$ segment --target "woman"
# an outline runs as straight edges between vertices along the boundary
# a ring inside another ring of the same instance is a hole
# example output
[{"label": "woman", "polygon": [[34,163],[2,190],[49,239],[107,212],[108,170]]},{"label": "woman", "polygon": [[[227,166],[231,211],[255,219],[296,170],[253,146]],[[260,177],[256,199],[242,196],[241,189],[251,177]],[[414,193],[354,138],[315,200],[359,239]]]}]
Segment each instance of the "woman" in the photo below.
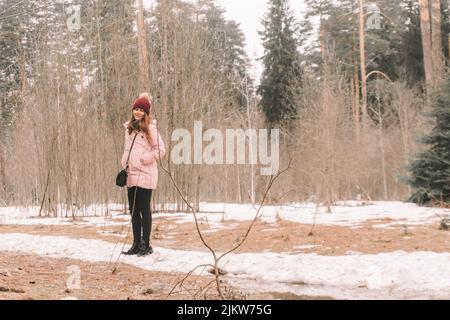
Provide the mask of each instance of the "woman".
[{"label": "woman", "polygon": [[152,192],[157,187],[158,175],[157,160],[160,160],[165,154],[165,147],[156,126],[156,120],[153,120],[150,115],[150,110],[152,106],[152,99],[147,93],[143,93],[133,102],[131,120],[124,123],[125,131],[125,137],[124,152],[121,161],[122,165],[125,169],[128,156],[129,154],[127,186],[128,194],[128,201],[131,215],[133,234],[133,244],[131,248],[123,253],[128,255],[137,254],[140,256],[151,254],[153,251],[150,245],[150,238],[152,219],[150,208],[150,204]]}]

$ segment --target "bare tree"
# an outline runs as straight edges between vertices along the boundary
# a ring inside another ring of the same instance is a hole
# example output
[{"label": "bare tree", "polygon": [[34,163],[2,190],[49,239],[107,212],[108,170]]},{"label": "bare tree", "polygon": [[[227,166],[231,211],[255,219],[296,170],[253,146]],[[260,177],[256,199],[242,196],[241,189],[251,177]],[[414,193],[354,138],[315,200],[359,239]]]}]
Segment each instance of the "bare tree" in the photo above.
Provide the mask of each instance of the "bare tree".
[{"label": "bare tree", "polygon": [[366,73],[365,50],[365,43],[364,20],[364,0],[359,0],[359,34],[360,56],[360,60],[361,80],[362,102],[362,120],[364,125],[367,120],[367,80]]},{"label": "bare tree", "polygon": [[139,68],[139,73],[140,85],[144,91],[148,91],[150,88],[149,71],[148,60],[147,47],[147,43],[146,39],[147,39],[144,21],[144,13],[143,0],[138,0],[138,11],[137,16],[138,34]]},{"label": "bare tree", "polygon": [[[213,267],[217,292],[221,299],[225,299],[221,284],[220,277],[222,274],[219,264],[224,257],[233,252],[243,245],[252,229],[259,216],[261,210],[274,183],[283,173],[289,170],[292,160],[290,159],[288,166],[282,170],[279,171],[276,175],[270,176],[270,178],[265,191],[263,195],[257,211],[254,217],[243,236],[237,243],[232,246],[232,248],[221,254],[214,250],[204,237],[199,227],[196,208],[192,204],[179,187],[176,181],[174,180],[173,175],[163,164],[161,160],[159,160],[160,165],[170,178],[173,185],[188,207],[190,208],[194,218],[197,232],[203,244],[210,252],[213,258],[213,263],[211,264],[197,266],[187,274],[188,277],[195,270],[200,267],[209,266]],[[168,297],[179,284],[178,282],[169,293]],[[186,278],[185,276],[181,281],[181,284]]]}]

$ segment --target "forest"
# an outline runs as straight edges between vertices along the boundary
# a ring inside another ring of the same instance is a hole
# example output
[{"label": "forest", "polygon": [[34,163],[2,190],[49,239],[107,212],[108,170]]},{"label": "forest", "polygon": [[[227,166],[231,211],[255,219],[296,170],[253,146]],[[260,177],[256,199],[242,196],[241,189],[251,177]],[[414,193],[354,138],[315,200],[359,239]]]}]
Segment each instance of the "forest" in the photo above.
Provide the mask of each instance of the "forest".
[{"label": "forest", "polygon": [[[49,271],[41,255],[53,254],[52,245],[57,237],[74,237],[60,242],[69,246],[69,255],[62,246],[52,259],[79,259],[82,272],[94,262],[108,269],[115,260],[135,258],[116,256],[116,247],[131,243],[131,231],[124,231],[124,223],[130,223],[127,193],[114,182],[129,149],[123,123],[135,121],[136,99],[149,96],[150,115],[165,145],[165,156],[158,159],[159,177],[157,189],[152,190],[150,208],[154,216],[152,236],[158,256],[165,256],[160,267],[142,266],[138,260],[125,260],[123,268],[146,268],[176,282],[177,291],[169,290],[166,284],[153,290],[157,299],[179,293],[178,298],[206,298],[214,284],[213,298],[277,299],[319,297],[344,299],[389,297],[383,290],[398,282],[390,298],[408,299],[420,297],[449,299],[450,291],[441,288],[437,277],[424,284],[413,284],[422,267],[419,262],[407,279],[404,265],[396,269],[388,262],[422,260],[429,252],[437,255],[425,258],[443,274],[450,273],[441,263],[448,264],[448,242],[450,187],[450,5],[449,0],[301,0],[302,15],[292,9],[291,0],[255,0],[255,6],[265,7],[258,32],[263,54],[248,51],[248,40],[239,22],[226,17],[227,9],[219,0],[32,0],[0,0],[0,240],[1,272],[10,268],[6,261],[17,259],[12,252],[23,250],[32,252],[27,263]],[[254,295],[221,288],[219,277],[229,273],[267,280],[258,270],[262,265],[277,283],[289,282],[292,287],[262,290],[253,283],[231,282],[230,286],[257,290]],[[148,299],[147,291],[128,289],[117,278],[111,295],[88,290],[83,298],[123,299],[134,294]],[[298,271],[293,265],[302,264],[286,253],[279,261],[287,267],[288,280],[276,273],[271,254],[301,251],[311,264]],[[170,274],[188,271],[195,284],[207,281],[193,294]],[[293,283],[354,287],[355,292],[308,288],[299,290]],[[24,283],[21,289],[35,299],[59,299],[63,295],[33,291]],[[212,268],[212,283],[195,272],[201,264]],[[103,256],[90,251],[78,256],[78,250],[93,250],[87,239],[94,239]],[[352,276],[351,263],[373,271]],[[247,265],[236,254],[262,255],[248,258],[260,266]],[[329,270],[321,255],[346,271]],[[21,287],[20,282],[0,283],[15,298],[11,285]],[[336,284],[327,277],[329,271],[344,281]],[[101,282],[91,287],[104,288],[110,279],[105,277]],[[213,260],[206,258],[199,248],[210,250]],[[57,260],[62,273],[69,262]],[[183,249],[195,250],[178,260]],[[388,258],[363,258],[392,253]],[[318,280],[313,275],[318,267]]]}]

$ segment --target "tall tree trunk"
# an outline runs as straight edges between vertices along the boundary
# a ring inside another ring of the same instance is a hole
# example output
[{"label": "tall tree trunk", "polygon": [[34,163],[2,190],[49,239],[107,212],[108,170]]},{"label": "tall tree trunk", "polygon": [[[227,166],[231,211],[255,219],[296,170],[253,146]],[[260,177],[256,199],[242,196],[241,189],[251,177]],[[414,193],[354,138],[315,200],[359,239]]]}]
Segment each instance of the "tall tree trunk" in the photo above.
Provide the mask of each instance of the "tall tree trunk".
[{"label": "tall tree trunk", "polygon": [[450,33],[448,36],[448,45],[449,51],[448,49],[449,53],[448,59],[450,60]]},{"label": "tall tree trunk", "polygon": [[103,119],[104,107],[105,97],[105,93],[104,72],[103,65],[102,50],[103,52],[102,44],[102,40],[100,32],[101,27],[100,26],[101,13],[100,12],[99,4],[97,1],[96,10],[97,17],[96,15],[97,38],[98,44],[97,56],[100,74],[101,92],[101,101],[98,113]]},{"label": "tall tree trunk", "polygon": [[420,16],[420,22],[422,39],[423,53],[424,67],[425,71],[426,87],[429,88],[433,83],[433,66],[431,58],[431,30],[430,25],[429,0],[419,0]]},{"label": "tall tree trunk", "polygon": [[441,5],[440,0],[431,0],[431,20],[432,42],[432,56],[433,70],[434,84],[439,84],[443,77],[443,70],[444,72],[443,64],[442,47],[441,24]]},{"label": "tall tree trunk", "polygon": [[360,51],[360,63],[361,75],[362,97],[362,118],[363,126],[367,119],[367,91],[366,76],[365,53],[365,46],[364,23],[364,0],[359,0],[359,29]]},{"label": "tall tree trunk", "polygon": [[361,113],[360,106],[360,85],[358,73],[358,68],[355,68],[353,77],[354,89],[354,110],[355,130],[356,136],[358,141],[359,141],[360,133],[360,111]]},{"label": "tall tree trunk", "polygon": [[[6,177],[5,166],[4,147],[2,141],[0,141],[0,190],[2,194],[6,196]],[[0,197],[0,200],[4,200],[6,199],[1,199]]]},{"label": "tall tree trunk", "polygon": [[147,49],[146,34],[144,20],[144,15],[143,0],[138,0],[138,14],[137,18],[138,32],[138,41],[139,59],[140,81],[140,86],[144,91],[148,91],[150,87],[149,75],[149,71]]},{"label": "tall tree trunk", "polygon": [[[249,161],[251,162],[250,169],[250,200],[252,205],[254,205],[256,201],[255,192],[255,166],[252,160]],[[250,109],[251,105],[250,104],[250,99],[251,99],[249,91],[248,80],[247,75],[245,79],[246,89],[246,98],[247,120],[247,124],[248,130],[252,130],[251,114],[253,114]],[[257,150],[253,150],[253,145],[250,140],[249,145],[249,150],[250,154],[248,158],[253,159],[253,154],[258,151]],[[239,196],[241,196],[241,194],[239,191]],[[241,201],[238,203],[242,203]]]},{"label": "tall tree trunk", "polygon": [[376,83],[377,91],[377,101],[378,109],[377,107],[378,123],[378,133],[379,137],[378,137],[380,152],[380,157],[382,174],[383,186],[383,197],[385,201],[388,200],[387,174],[386,165],[386,156],[384,139],[383,130],[383,116],[380,103],[380,97],[379,82],[378,78]]}]

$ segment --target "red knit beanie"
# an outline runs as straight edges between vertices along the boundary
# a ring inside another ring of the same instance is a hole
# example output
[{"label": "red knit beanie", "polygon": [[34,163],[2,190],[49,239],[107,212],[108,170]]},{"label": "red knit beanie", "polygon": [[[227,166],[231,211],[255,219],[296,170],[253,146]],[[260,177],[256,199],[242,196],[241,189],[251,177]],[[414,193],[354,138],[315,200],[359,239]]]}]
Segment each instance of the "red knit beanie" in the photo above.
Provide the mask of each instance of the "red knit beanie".
[{"label": "red knit beanie", "polygon": [[141,94],[139,98],[134,101],[132,108],[132,110],[139,108],[143,109],[146,114],[148,115],[152,106],[152,103],[148,95],[144,94]]}]

